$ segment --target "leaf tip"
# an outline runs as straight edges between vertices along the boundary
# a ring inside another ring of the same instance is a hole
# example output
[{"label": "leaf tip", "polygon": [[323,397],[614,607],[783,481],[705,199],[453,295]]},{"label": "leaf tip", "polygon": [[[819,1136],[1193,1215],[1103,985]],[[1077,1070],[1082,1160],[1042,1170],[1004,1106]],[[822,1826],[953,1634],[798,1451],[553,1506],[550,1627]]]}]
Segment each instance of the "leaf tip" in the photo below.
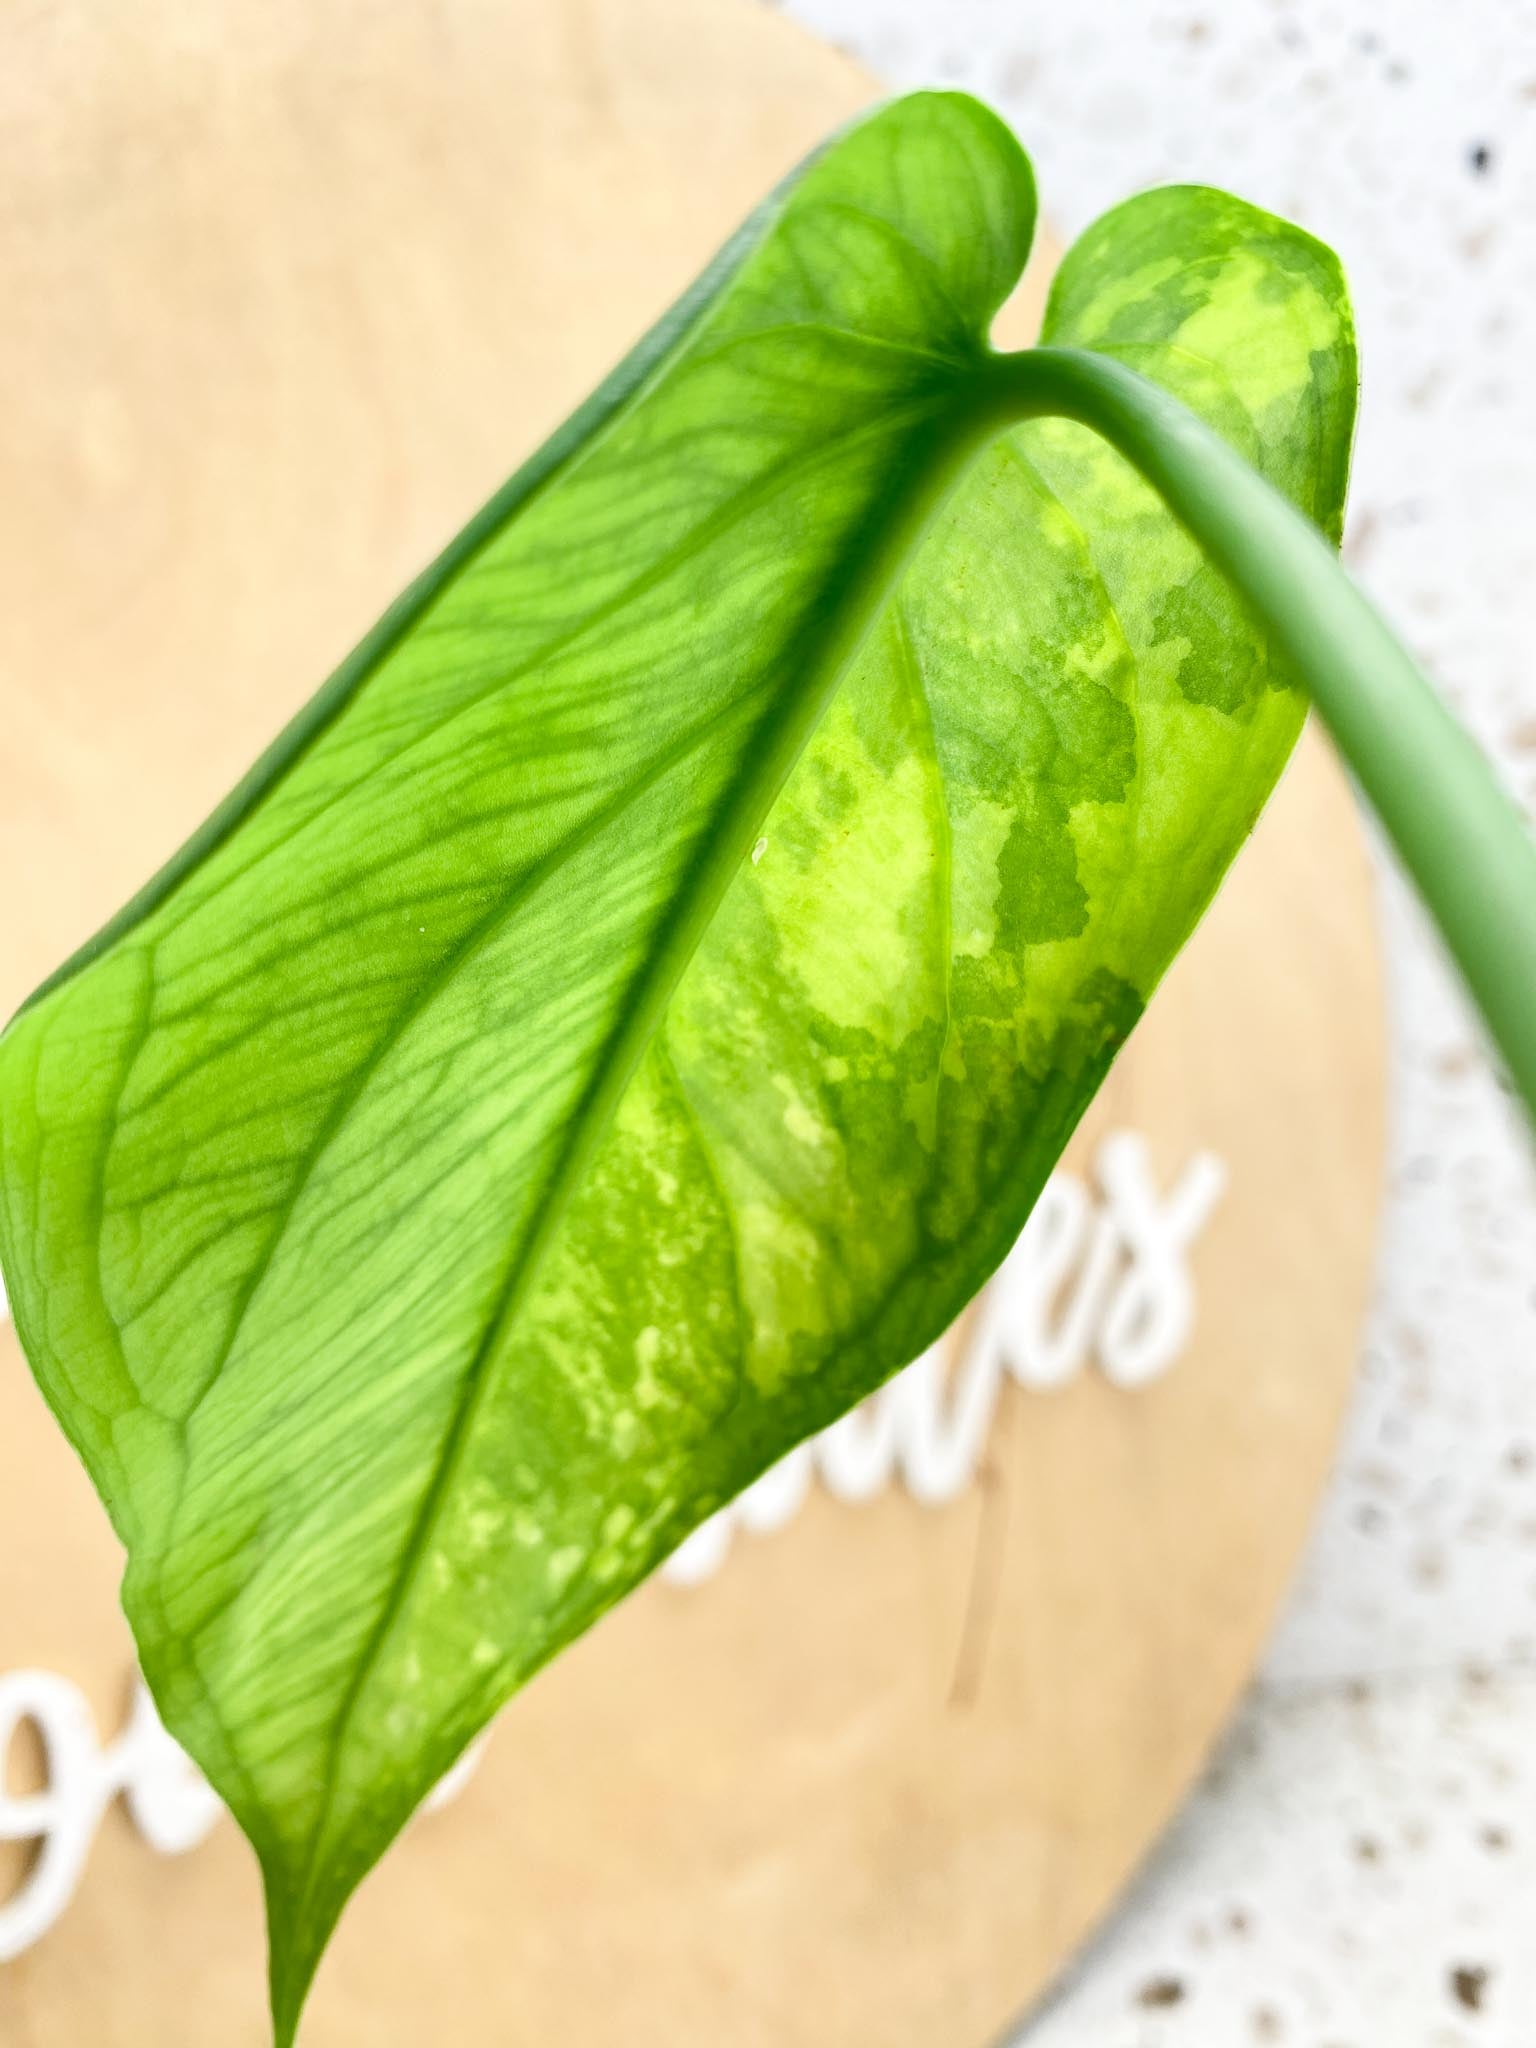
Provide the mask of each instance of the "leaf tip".
[{"label": "leaf tip", "polygon": [[286,1882],[268,1868],[264,1870],[268,1937],[268,1990],[274,2048],[296,2048],[299,2031],[319,1964],[335,1924],[335,1916],[317,1919],[290,1895]]}]

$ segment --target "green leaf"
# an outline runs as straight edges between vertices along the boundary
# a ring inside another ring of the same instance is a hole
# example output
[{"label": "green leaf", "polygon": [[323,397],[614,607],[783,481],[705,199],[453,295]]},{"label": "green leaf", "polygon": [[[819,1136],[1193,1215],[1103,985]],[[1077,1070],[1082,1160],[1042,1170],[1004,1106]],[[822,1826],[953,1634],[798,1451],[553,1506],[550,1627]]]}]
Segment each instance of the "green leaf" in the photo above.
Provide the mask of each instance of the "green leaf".
[{"label": "green leaf", "polygon": [[[998,431],[986,335],[1026,256],[1035,212],[1028,162],[997,119],[964,97],[926,94],[891,105],[840,138],[773,197],[690,296],[394,610],[177,861],[19,1015],[0,1042],[0,1252],[23,1345],[128,1547],[125,1601],[161,1712],[235,1810],[266,1873],[278,2037],[286,2042],[342,1904],[439,1776],[512,1691],[749,1479],[920,1351],[1001,1259],[1109,1063],[1253,822],[1296,736],[1304,705],[1241,607],[1131,468],[1082,426],[1038,419]],[[1352,328],[1336,262],[1305,235],[1222,194],[1181,188],[1118,208],[1069,254],[1050,304],[1048,338],[1111,353],[1182,397],[1336,536],[1356,391]]]}]

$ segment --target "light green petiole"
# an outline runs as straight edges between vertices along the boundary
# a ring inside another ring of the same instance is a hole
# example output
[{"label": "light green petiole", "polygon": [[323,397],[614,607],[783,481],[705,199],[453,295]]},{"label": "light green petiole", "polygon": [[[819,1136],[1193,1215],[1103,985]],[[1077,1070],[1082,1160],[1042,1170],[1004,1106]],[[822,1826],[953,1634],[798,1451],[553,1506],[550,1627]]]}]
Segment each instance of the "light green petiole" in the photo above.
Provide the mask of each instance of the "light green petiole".
[{"label": "light green petiole", "polygon": [[1147,479],[1267,629],[1305,687],[1433,917],[1479,1008],[1532,1121],[1536,1124],[1536,844],[1478,748],[1447,709],[1312,525],[1224,441],[1173,396],[1112,358],[1081,350],[1043,347],[991,359],[987,373],[1001,421],[1047,415],[1070,418],[1098,432]]}]

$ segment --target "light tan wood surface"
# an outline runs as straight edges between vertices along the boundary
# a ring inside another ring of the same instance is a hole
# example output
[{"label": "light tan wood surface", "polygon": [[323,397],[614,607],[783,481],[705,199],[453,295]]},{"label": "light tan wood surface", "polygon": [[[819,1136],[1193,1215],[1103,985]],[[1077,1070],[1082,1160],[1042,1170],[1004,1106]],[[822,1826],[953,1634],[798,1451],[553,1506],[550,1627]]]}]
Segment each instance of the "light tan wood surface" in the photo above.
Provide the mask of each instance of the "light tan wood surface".
[{"label": "light tan wood surface", "polygon": [[[512,1704],[476,1780],[454,1808],[420,1821],[361,1897],[321,1978],[309,2048],[543,2048],[988,2048],[1104,1911],[1179,1799],[1253,1666],[1326,1473],[1368,1280],[1382,1134],[1379,996],[1368,877],[1344,783],[1311,740],[1198,938],[1170,977],[1089,1125],[1144,1131],[1165,1179],[1202,1147],[1227,1160],[1231,1185],[1196,1253],[1197,1335],[1167,1378],[1130,1393],[1090,1371],[1055,1393],[1005,1393],[977,1485],[948,1508],[920,1508],[898,1490],[854,1509],[816,1493],[787,1530],[740,1541],[720,1577],[699,1588],[649,1585]],[[1,1000],[8,1009],[172,849],[404,581],[669,301],[769,183],[870,92],[850,66],[748,0],[139,0],[60,0],[14,12],[0,32],[0,470]],[[259,1903],[251,1860],[230,1826],[185,1859],[161,1859],[112,1814],[71,1912],[42,1945],[0,1970],[0,2048],[259,2048]],[[35,1665],[78,1680],[108,1733],[121,1722],[131,1667],[107,1525],[38,1402],[8,1331],[0,1334],[0,1672]]]}]

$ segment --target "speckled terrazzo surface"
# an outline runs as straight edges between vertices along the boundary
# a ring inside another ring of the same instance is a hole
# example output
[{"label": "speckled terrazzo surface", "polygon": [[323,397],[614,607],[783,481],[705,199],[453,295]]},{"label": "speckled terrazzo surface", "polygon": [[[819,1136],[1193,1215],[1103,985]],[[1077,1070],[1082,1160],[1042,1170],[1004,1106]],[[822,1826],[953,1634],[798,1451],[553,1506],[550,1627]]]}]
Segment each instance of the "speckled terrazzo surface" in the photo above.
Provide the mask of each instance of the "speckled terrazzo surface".
[{"label": "speckled terrazzo surface", "polygon": [[[1415,909],[1383,862],[1382,907],[1392,996],[1394,1133],[1377,1296],[1338,1476],[1257,1692],[1202,1789],[1106,1935],[1025,2037],[1033,2048],[1290,2048],[1532,2048],[1536,2041],[1536,1171]],[[1355,568],[1536,811],[1536,672],[1526,615],[1536,577],[1536,7],[1506,0],[1368,6],[1359,0],[1219,0],[1219,4],[1026,6],[1019,0],[787,0],[785,11],[844,46],[891,86],[955,82],[996,102],[1034,153],[1050,218],[1068,236],[1126,192],[1170,179],[1210,180],[1298,219],[1338,246],[1352,274],[1366,383],[1347,548]]]}]

